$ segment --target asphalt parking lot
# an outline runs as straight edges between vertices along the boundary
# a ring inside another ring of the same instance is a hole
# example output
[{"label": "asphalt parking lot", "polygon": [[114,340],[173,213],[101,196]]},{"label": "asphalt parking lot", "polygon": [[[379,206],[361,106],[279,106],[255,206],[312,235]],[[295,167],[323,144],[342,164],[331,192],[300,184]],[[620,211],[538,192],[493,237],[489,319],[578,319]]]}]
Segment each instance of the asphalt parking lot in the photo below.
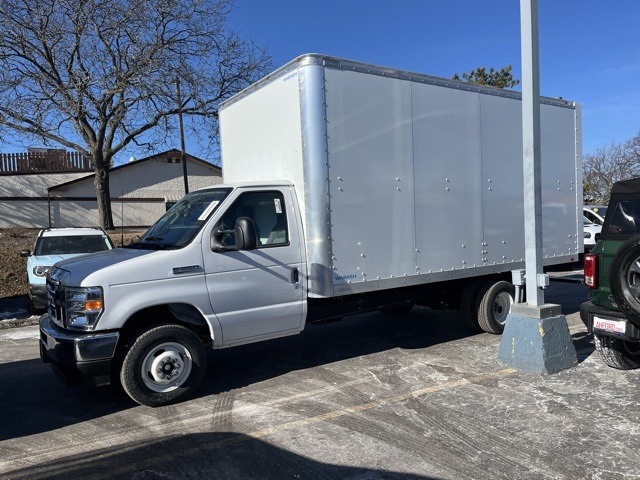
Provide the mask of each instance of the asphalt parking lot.
[{"label": "asphalt parking lot", "polygon": [[209,353],[209,368],[197,397],[177,405],[153,409],[132,404],[123,394],[108,388],[68,388],[38,358],[37,326],[0,329],[0,479],[328,479],[363,480],[402,479],[639,479],[640,411],[639,371],[617,371],[601,363],[577,315],[578,306],[587,296],[583,285],[552,282],[545,299],[562,305],[579,358],[577,367],[547,377],[517,371],[495,361],[500,337],[466,331],[455,313],[416,308],[405,318],[373,312],[323,326],[310,326],[299,336]]}]

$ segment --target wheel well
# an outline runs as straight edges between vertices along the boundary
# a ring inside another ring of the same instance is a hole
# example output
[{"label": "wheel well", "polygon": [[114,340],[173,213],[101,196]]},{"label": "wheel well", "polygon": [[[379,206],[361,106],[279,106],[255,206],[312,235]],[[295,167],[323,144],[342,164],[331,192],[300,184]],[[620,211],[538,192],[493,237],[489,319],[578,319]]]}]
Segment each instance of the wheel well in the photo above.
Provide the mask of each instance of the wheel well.
[{"label": "wheel well", "polygon": [[211,335],[207,321],[197,309],[189,304],[174,303],[148,307],[133,314],[127,321],[122,330],[122,335],[125,343],[129,343],[129,339],[137,337],[139,332],[160,324],[178,324],[190,329],[196,333],[206,348],[212,344]]},{"label": "wheel well", "polygon": [[480,290],[482,286],[491,283],[496,283],[503,280],[511,283],[511,276],[510,272],[502,272],[500,273],[494,273],[435,284],[431,288],[430,292],[432,296],[424,305],[434,309],[460,309],[462,305],[461,303],[462,293],[468,285],[475,283],[476,292]]}]

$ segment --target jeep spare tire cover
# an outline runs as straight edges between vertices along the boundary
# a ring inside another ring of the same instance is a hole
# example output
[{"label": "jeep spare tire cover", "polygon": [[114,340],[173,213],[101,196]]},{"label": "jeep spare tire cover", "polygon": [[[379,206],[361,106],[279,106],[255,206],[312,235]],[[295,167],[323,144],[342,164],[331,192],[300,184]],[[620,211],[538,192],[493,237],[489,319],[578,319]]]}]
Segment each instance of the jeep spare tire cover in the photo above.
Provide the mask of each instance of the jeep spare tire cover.
[{"label": "jeep spare tire cover", "polygon": [[635,326],[640,327],[640,234],[626,241],[619,249],[615,255],[612,262],[610,272],[610,280],[611,290],[614,300],[625,315]]}]

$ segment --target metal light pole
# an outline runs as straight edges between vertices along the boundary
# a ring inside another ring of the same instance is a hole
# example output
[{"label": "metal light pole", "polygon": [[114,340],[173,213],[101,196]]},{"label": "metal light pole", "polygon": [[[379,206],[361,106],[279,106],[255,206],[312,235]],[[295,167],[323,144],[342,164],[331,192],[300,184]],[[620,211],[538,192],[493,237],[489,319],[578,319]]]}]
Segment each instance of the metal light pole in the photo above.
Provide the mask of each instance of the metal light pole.
[{"label": "metal light pole", "polygon": [[514,304],[507,318],[498,353],[498,361],[523,370],[542,374],[554,373],[577,365],[577,357],[566,321],[559,305],[544,304],[544,289],[548,284],[548,277],[543,272],[542,204],[541,198],[542,180],[541,175],[539,65],[538,0],[520,0],[521,14],[522,92],[523,157],[525,258],[525,279],[527,304]]},{"label": "metal light pole", "polygon": [[523,142],[524,211],[525,225],[526,299],[530,306],[540,306],[544,304],[544,292],[542,288],[545,282],[543,271],[541,192],[540,106],[538,0],[521,0],[521,44],[522,66],[522,106]]},{"label": "metal light pole", "polygon": [[181,145],[181,160],[183,172],[185,195],[189,193],[188,180],[186,159],[185,146],[185,142],[183,125],[182,108],[182,102],[180,88],[180,80],[178,76],[175,79],[178,107],[179,109],[178,114]]}]

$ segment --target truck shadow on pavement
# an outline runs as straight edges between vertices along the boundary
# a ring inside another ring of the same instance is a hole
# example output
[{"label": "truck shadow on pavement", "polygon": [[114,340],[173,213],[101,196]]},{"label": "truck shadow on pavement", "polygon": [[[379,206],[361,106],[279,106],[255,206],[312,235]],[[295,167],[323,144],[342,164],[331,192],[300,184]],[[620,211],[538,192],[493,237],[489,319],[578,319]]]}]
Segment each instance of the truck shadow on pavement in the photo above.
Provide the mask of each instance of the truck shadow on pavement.
[{"label": "truck shadow on pavement", "polygon": [[[396,348],[408,349],[423,348],[464,338],[477,334],[465,329],[458,321],[451,321],[455,315],[416,307],[413,312],[404,317],[373,313],[355,316],[340,322],[320,326],[308,325],[301,335],[222,350],[208,352],[209,365],[201,386],[196,393],[196,398],[240,388],[292,372],[360,356],[364,356]],[[137,406],[119,388],[101,387],[73,387],[65,384],[38,357],[31,360],[0,364],[0,409],[3,418],[0,424],[0,441],[54,430],[129,409]],[[37,340],[33,340],[34,358],[37,354]]]},{"label": "truck shadow on pavement", "polygon": [[[280,376],[292,371],[308,369],[349,359],[395,349],[421,349],[478,335],[494,355],[488,362],[496,361],[499,336],[479,333],[468,329],[459,314],[449,311],[436,311],[416,306],[411,313],[405,316],[371,313],[355,316],[336,323],[316,326],[308,325],[300,336],[280,339],[210,352],[208,370],[197,396],[210,395],[232,390]],[[546,293],[547,302],[561,304],[563,315],[571,315],[579,311],[579,305],[587,299],[587,288],[580,284],[553,283]],[[595,351],[591,337],[584,329],[571,335],[580,364]]]},{"label": "truck shadow on pavement", "polygon": [[0,364],[0,382],[2,386],[0,393],[0,409],[2,416],[0,423],[0,441],[17,438],[54,430],[108,415],[132,407],[130,403],[124,401],[124,397],[109,387],[89,388],[70,387],[57,378],[49,366],[44,364],[39,359]]},{"label": "truck shadow on pavement", "polygon": [[[452,350],[451,356],[462,348],[469,348],[472,353],[462,361],[468,363],[483,361],[489,369],[495,364],[499,337],[487,334],[479,334],[466,329],[457,314],[417,307],[406,316],[388,315],[376,312],[354,316],[340,322],[318,326],[308,325],[301,335],[227,349],[208,352],[208,368],[201,386],[196,393],[196,398],[219,394],[274,379],[292,372],[326,366],[320,373],[325,381],[338,384],[346,379],[328,366],[333,363],[397,349],[404,350],[427,348],[456,341],[469,342]],[[67,386],[55,376],[48,365],[43,364],[37,356],[37,339],[34,340],[32,360],[0,364],[0,409],[2,416],[0,423],[0,441],[51,431],[133,408],[139,408],[121,390],[107,387],[91,388]],[[580,360],[587,358],[593,351],[590,336],[583,332],[574,333],[573,339]],[[447,349],[439,349],[440,357],[431,368],[449,369]],[[565,314],[574,313],[579,302],[572,300],[573,304],[563,309]],[[582,291],[576,290],[577,295],[582,295]]]},{"label": "truck shadow on pavement", "polygon": [[416,307],[409,315],[402,316],[371,313],[355,316],[336,323],[320,325],[308,325],[299,336],[280,339],[210,352],[208,370],[198,395],[209,395],[232,390],[284,375],[293,371],[305,370],[324,365],[391,350],[396,348],[404,350],[428,348],[436,345],[463,339],[479,333],[468,330],[452,312],[442,312]]},{"label": "truck shadow on pavement", "polygon": [[323,463],[277,447],[259,439],[236,433],[203,433],[165,437],[161,440],[120,444],[113,447],[70,456],[10,472],[8,478],[15,480],[51,480],[76,478],[86,480],[108,478],[113,480],[138,478],[142,479],[165,478],[220,479],[250,479],[254,478],[279,480],[283,478],[365,480],[429,480],[433,477],[397,472]]}]

